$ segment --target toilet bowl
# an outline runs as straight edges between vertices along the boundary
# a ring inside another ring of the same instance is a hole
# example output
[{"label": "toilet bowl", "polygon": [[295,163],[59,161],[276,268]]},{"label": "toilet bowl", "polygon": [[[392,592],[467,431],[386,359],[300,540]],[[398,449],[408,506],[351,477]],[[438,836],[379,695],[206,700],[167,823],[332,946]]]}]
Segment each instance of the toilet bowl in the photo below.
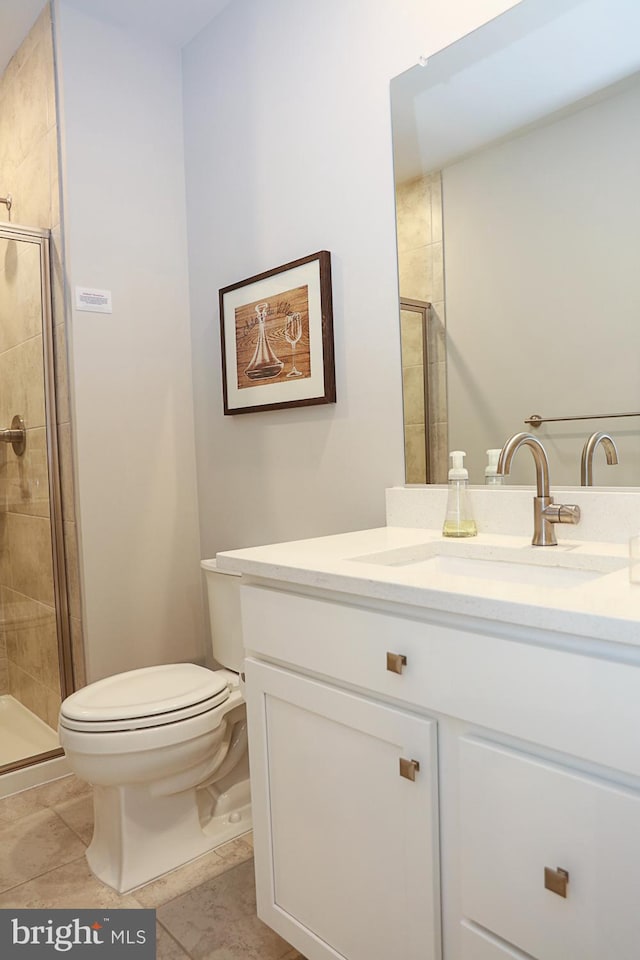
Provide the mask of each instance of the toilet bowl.
[{"label": "toilet bowl", "polygon": [[[94,835],[86,855],[94,875],[121,893],[146,883],[252,828],[245,709],[239,674],[242,652],[239,624],[238,577],[218,572],[214,561],[203,561],[209,594],[214,656],[223,656],[231,669],[212,670],[190,663],[153,666],[111,676],[80,689],[61,704],[58,735],[73,773],[94,786]],[[218,629],[225,629],[225,637],[215,637]]]}]

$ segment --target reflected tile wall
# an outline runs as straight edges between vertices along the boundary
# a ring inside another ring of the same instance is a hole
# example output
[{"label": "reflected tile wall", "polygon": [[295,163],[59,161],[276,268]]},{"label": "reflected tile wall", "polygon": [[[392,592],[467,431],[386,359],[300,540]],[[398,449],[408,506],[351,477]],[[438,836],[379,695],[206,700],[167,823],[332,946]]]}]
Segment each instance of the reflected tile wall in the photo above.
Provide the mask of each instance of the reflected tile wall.
[{"label": "reflected tile wall", "polygon": [[[398,185],[396,193],[397,227],[400,294],[404,298],[425,301],[432,304],[427,347],[428,360],[429,426],[429,452],[433,482],[444,483],[447,478],[448,430],[446,400],[446,358],[442,204],[442,189],[440,173],[436,173]],[[424,483],[426,478],[424,403],[415,386],[419,367],[422,374],[423,361],[416,346],[418,317],[409,322],[410,313],[405,313],[401,325],[403,367],[404,401],[406,483]]]},{"label": "reflected tile wall", "polygon": [[[61,695],[55,620],[46,441],[39,252],[35,246],[0,240],[0,384],[0,426],[8,425],[15,412],[23,416],[27,426],[27,452],[19,459],[8,446],[0,451],[0,691],[10,692],[46,722],[55,728]],[[58,427],[60,436],[65,548],[75,557],[76,539],[62,275],[56,104],[51,17],[47,5],[0,78],[0,195],[12,194],[11,221],[52,231],[52,279]],[[79,601],[72,626],[78,686],[85,681]],[[77,563],[73,565],[76,579],[69,592],[78,597]]]}]

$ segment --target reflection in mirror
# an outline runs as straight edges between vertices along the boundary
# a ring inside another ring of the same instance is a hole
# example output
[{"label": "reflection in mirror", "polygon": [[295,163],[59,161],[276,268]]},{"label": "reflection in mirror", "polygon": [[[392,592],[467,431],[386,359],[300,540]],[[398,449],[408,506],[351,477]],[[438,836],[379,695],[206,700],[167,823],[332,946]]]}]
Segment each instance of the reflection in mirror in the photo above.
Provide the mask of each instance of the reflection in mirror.
[{"label": "reflection in mirror", "polygon": [[[502,446],[512,433],[533,431],[549,452],[552,485],[579,485],[582,450],[590,434],[603,430],[615,437],[620,463],[608,465],[602,449],[595,452],[593,484],[624,486],[640,484],[640,285],[637,280],[640,239],[640,40],[640,4],[635,0],[526,0],[479,30],[392,81],[392,97],[400,298],[430,303],[426,325],[426,442],[418,455],[416,417],[411,410],[419,379],[407,357],[415,358],[416,334],[403,307],[401,312],[407,482],[446,482],[448,448],[466,449],[471,483],[483,483],[488,449]],[[532,484],[534,479],[524,458],[509,482]],[[537,426],[525,423],[534,413],[549,421]]]}]

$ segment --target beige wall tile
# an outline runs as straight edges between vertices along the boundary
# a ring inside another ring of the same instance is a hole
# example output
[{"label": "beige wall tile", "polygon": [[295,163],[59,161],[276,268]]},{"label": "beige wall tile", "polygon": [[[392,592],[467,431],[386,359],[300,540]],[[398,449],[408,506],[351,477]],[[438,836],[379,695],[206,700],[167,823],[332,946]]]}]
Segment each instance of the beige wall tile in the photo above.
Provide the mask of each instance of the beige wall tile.
[{"label": "beige wall tile", "polygon": [[47,722],[46,688],[28,674],[16,666],[12,661],[8,659],[9,690],[11,694],[29,710],[46,723]]},{"label": "beige wall tile", "polygon": [[428,330],[429,337],[428,342],[428,354],[430,363],[446,362],[446,326],[444,302],[440,301],[432,304],[429,317]]},{"label": "beige wall tile", "polygon": [[13,629],[9,636],[7,647],[7,656],[18,667],[53,692],[60,693],[60,683],[58,661],[58,645],[55,612],[54,608],[14,593],[15,601],[7,607],[10,612]]},{"label": "beige wall tile", "polygon": [[431,482],[438,483],[446,483],[448,475],[448,424],[445,422],[433,424],[430,428],[430,452],[432,457],[431,466]]},{"label": "beige wall tile", "polygon": [[0,509],[0,587],[10,586],[11,580],[11,560],[7,514]]},{"label": "beige wall tile", "polygon": [[436,242],[443,240],[443,212],[442,179],[440,171],[430,175],[431,222],[431,241]]},{"label": "beige wall tile", "polygon": [[56,730],[59,710],[60,696],[47,688],[33,677],[16,666],[11,660],[7,660],[9,692],[29,710],[54,730]]},{"label": "beige wall tile", "polygon": [[402,252],[426,245],[432,241],[431,208],[431,185],[425,177],[399,185],[396,192],[398,250]]},{"label": "beige wall tile", "polygon": [[399,256],[399,285],[401,297],[418,300],[429,301],[431,297],[432,284],[432,260],[429,250],[430,244],[402,252]]},{"label": "beige wall tile", "polygon": [[8,662],[5,656],[0,659],[0,695],[9,694],[8,668]]},{"label": "beige wall tile", "polygon": [[424,389],[424,369],[422,365],[403,368],[404,424],[424,424],[425,420]]},{"label": "beige wall tile", "polygon": [[60,465],[62,508],[63,520],[75,522],[75,511],[72,466],[71,424],[68,422],[59,424],[58,429],[58,449]]},{"label": "beige wall tile", "polygon": [[65,338],[66,328],[64,324],[56,324],[53,331],[54,337],[54,355],[56,387],[57,423],[68,423],[71,419],[70,412],[66,336]]},{"label": "beige wall tile", "polygon": [[51,199],[50,191],[51,180],[49,140],[45,131],[40,139],[16,166],[14,171],[15,185],[12,190],[13,200],[12,221],[42,228],[50,227]]},{"label": "beige wall tile", "polygon": [[426,483],[426,446],[424,426],[408,424],[405,427],[405,466],[407,483]]},{"label": "beige wall tile", "polygon": [[[65,318],[64,293],[64,271],[62,259],[62,243],[61,228],[59,223],[53,225],[51,229],[50,257],[51,263],[52,289],[52,300],[54,323],[54,341],[57,333],[56,326],[64,324]],[[64,326],[59,335],[64,338],[65,334]]]},{"label": "beige wall tile", "polygon": [[51,531],[49,519],[15,514],[9,514],[7,518],[9,535],[9,543],[11,555],[11,572],[12,586],[16,591],[48,605],[54,605]]},{"label": "beige wall tile", "polygon": [[[443,201],[441,175],[437,172],[424,178],[401,185],[397,192],[397,207],[400,293],[403,297],[428,301],[432,304],[428,325],[427,357],[428,368],[429,416],[430,423],[428,452],[430,479],[434,482],[446,482],[448,470],[447,456],[448,452],[445,301],[443,248],[442,205]],[[405,453],[407,482],[422,482],[423,475],[422,455],[416,429],[420,420],[416,413],[417,374],[403,369],[405,422]],[[403,366],[407,365],[405,361],[405,343],[407,356],[415,343],[405,331],[405,322],[403,313],[402,329]]]},{"label": "beige wall tile", "polygon": [[46,439],[46,431],[44,427],[27,430],[26,448],[22,456],[17,456],[11,451],[8,455],[8,479],[6,507],[7,512],[21,513],[48,518],[50,513],[49,498],[49,481]]},{"label": "beige wall tile", "polygon": [[0,354],[0,383],[4,384],[0,396],[0,424],[8,426],[14,414],[18,414],[23,417],[27,428],[44,426],[45,417],[42,347],[42,337],[38,336],[24,342],[5,352]]},{"label": "beige wall tile", "polygon": [[429,415],[431,424],[439,423],[442,424],[447,421],[447,409],[446,364],[443,360],[439,362],[429,365],[428,374],[429,404]]},{"label": "beige wall tile", "polygon": [[432,285],[428,299],[433,302],[444,301],[444,273],[443,244],[440,242],[434,242],[429,246],[428,250],[431,261],[431,269]]},{"label": "beige wall tile", "polygon": [[60,225],[60,183],[58,159],[58,131],[55,124],[49,128],[47,135],[49,152],[50,198],[50,207],[49,226],[52,228]]},{"label": "beige wall tile", "polygon": [[28,55],[16,73],[16,94],[19,108],[16,112],[16,124],[13,131],[14,147],[18,163],[22,162],[34,149],[47,133],[49,126],[48,110],[49,98],[49,77],[48,70],[52,69],[51,53],[42,37],[37,37]]},{"label": "beige wall tile", "polygon": [[75,689],[77,689],[87,684],[84,650],[84,643],[82,621],[71,616],[70,621],[72,654]]},{"label": "beige wall tile", "polygon": [[0,328],[0,352],[3,352],[41,333],[41,295],[39,250],[37,245],[5,241],[1,252],[2,258],[0,262],[3,268],[0,272],[0,314],[2,321]]},{"label": "beige wall tile", "polygon": [[401,310],[401,337],[402,365],[406,367],[423,363],[423,331],[422,314],[407,310]]},{"label": "beige wall tile", "polygon": [[81,620],[81,610],[77,536],[76,523],[64,521],[64,541],[69,593],[69,605],[71,617],[77,620]]},{"label": "beige wall tile", "polygon": [[60,710],[60,706],[62,701],[61,695],[51,690],[47,687],[45,690],[45,701],[46,707],[44,720],[53,730],[57,731]]}]

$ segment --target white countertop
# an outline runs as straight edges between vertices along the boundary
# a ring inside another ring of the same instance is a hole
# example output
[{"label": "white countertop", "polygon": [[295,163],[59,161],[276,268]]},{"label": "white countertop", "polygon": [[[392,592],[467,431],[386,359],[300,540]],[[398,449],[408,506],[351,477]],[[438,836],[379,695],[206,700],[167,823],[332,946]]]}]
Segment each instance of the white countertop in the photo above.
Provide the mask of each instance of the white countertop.
[{"label": "white countertop", "polygon": [[[474,617],[605,641],[640,646],[640,584],[629,584],[626,544],[600,543],[560,539],[556,547],[531,547],[530,538],[483,533],[465,540],[443,539],[440,530],[391,526],[325,537],[219,553],[217,559],[219,568],[270,580],[414,606],[444,613]],[[429,560],[428,553],[432,552],[472,557],[476,554],[499,565],[486,568],[498,571],[499,577],[460,575],[454,565],[445,570]],[[509,582],[501,578],[506,557],[515,559],[508,566],[533,563],[537,566],[558,568],[557,583],[551,570],[547,584],[535,585],[527,581],[526,566],[518,577],[526,582]],[[584,582],[559,568],[564,565],[579,569],[606,568],[609,563],[621,568],[596,575]],[[397,555],[379,557],[389,551],[400,551]]]}]

